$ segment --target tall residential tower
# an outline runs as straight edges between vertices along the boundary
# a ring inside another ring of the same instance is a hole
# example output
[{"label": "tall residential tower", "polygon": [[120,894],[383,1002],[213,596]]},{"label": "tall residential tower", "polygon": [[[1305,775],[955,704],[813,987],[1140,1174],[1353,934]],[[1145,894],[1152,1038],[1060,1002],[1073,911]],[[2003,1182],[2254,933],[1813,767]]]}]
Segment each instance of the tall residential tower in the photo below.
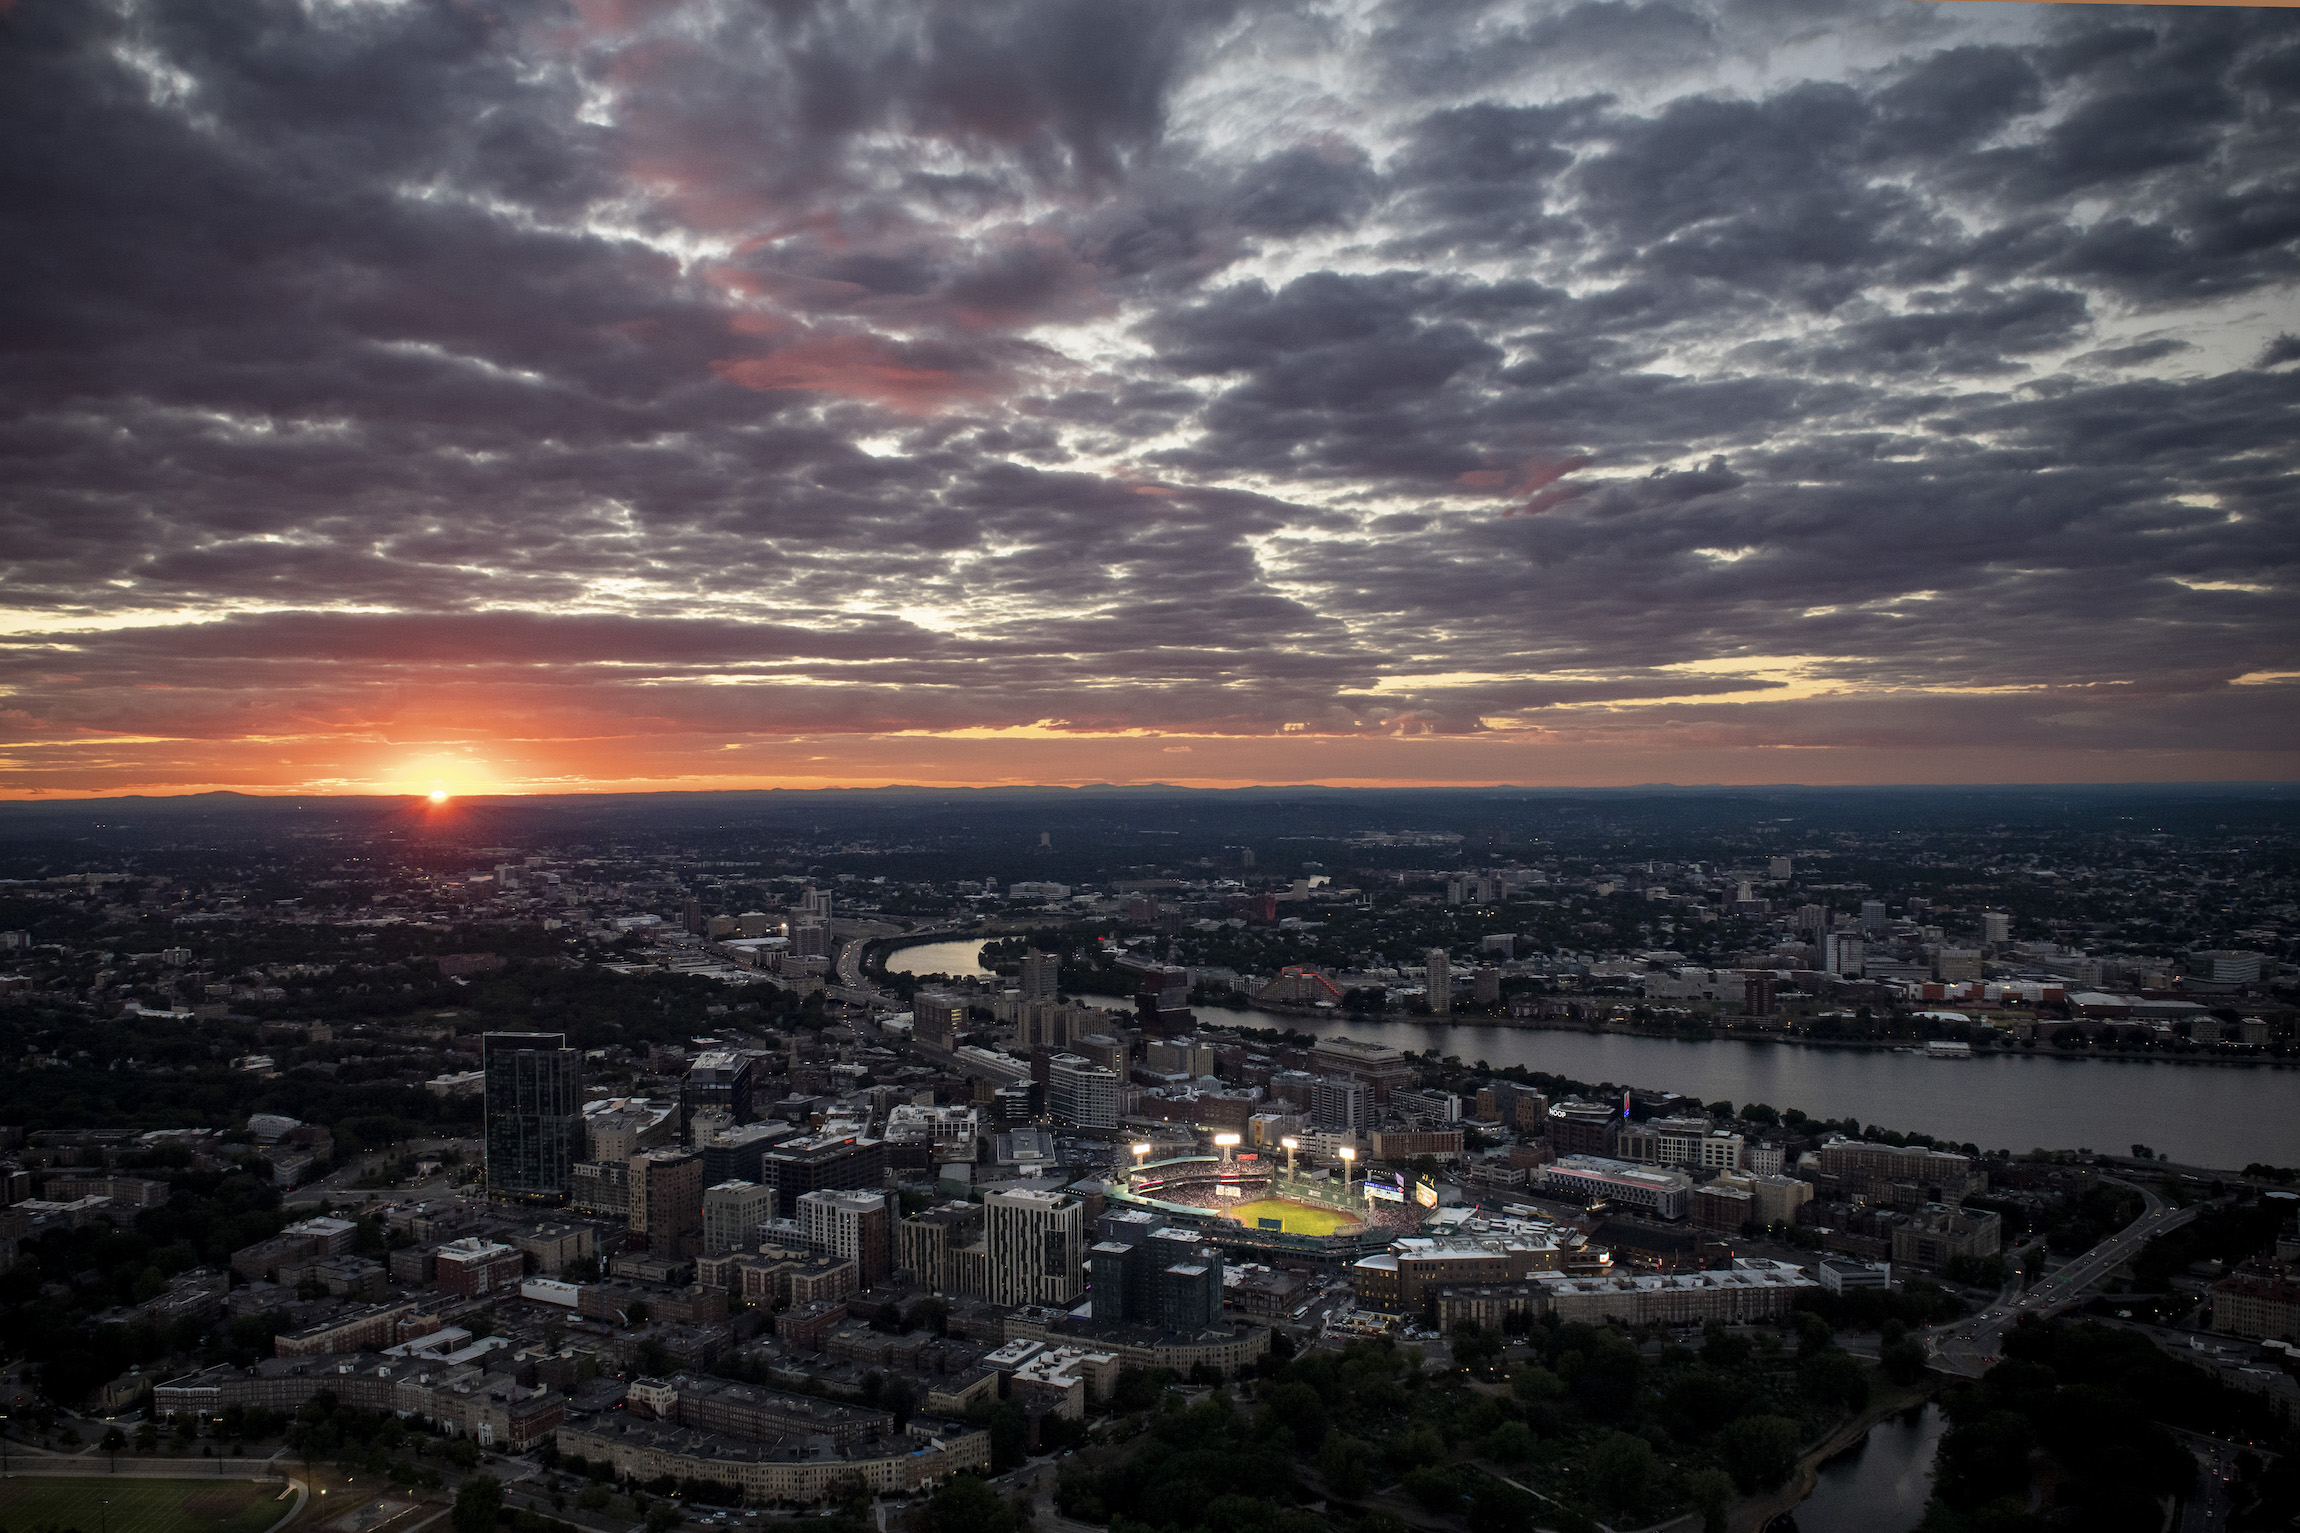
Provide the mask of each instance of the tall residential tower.
[{"label": "tall residential tower", "polygon": [[580,1055],[560,1033],[488,1033],[482,1038],[486,1180],[490,1198],[509,1201],[563,1203],[569,1192],[571,1166],[586,1153],[581,1115]]},{"label": "tall residential tower", "polygon": [[1040,1305],[1067,1306],[1076,1302],[1085,1289],[1085,1228],[1083,1203],[1070,1194],[1024,1189],[988,1191],[983,1202],[988,1256],[989,1300],[1005,1306]]}]

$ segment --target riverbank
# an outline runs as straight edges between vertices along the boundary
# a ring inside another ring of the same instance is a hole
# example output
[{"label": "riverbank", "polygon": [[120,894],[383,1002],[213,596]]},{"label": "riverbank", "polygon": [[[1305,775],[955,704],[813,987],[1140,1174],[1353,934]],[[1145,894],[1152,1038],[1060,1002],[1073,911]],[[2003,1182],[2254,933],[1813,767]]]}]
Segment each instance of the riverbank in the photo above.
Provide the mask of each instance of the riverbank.
[{"label": "riverbank", "polygon": [[1873,1396],[1868,1407],[1803,1451],[1790,1478],[1776,1491],[1741,1500],[1728,1516],[1730,1533],[1761,1533],[1776,1517],[1792,1512],[1812,1494],[1824,1465],[1860,1442],[1874,1427],[1908,1409],[1925,1404],[1950,1381],[1934,1373],[1916,1385],[1897,1386],[1872,1373]]},{"label": "riverbank", "polygon": [[[1228,998],[1201,1000],[1192,1007],[1211,1028],[1262,1028],[1327,1034],[1355,1029],[1473,1030],[1508,1035],[1566,1035],[1643,1040],[1656,1043],[1761,1045],[1840,1055],[1921,1055],[1925,1039],[1820,1038],[1773,1029],[1686,1029],[1606,1018],[1524,1017],[1458,1012],[1442,1016],[1396,1011],[1365,1013],[1300,1003],[1258,1001],[1234,995]],[[962,932],[932,930],[870,939],[862,958],[865,974],[933,972],[987,974],[977,960],[983,941],[1029,930],[1027,924],[994,923]],[[2300,1060],[2152,1050],[2137,1052],[2092,1047],[2065,1048],[2043,1043],[1998,1047],[1984,1041],[1975,1048],[1974,1060],[2005,1059],[2095,1060],[2134,1064],[2171,1064],[2270,1072],[2300,1072]],[[934,971],[887,963],[899,951],[940,946],[952,949]],[[1131,1000],[1125,993],[1077,991],[1079,1001]]]},{"label": "riverbank", "polygon": [[[1763,1030],[1678,1029],[1569,1018],[1513,1018],[1472,1014],[1356,1013],[1276,1002],[1241,1002],[1231,1006],[1220,1003],[1194,1008],[1203,1011],[1245,1011],[1323,1023],[1353,1023],[1377,1027],[1400,1026],[1476,1028],[1518,1032],[1606,1035],[1688,1043],[1737,1042],[1855,1053],[1922,1053],[1925,1039],[1827,1039]],[[1986,1044],[1975,1050],[1974,1058],[2024,1056],[2271,1070],[2300,1070],[2300,1060],[2151,1051],[2137,1052],[2092,1047],[2062,1048],[2049,1045],[1997,1047]]]},{"label": "riverbank", "polygon": [[[1939,1060],[1881,1045],[1784,1040],[1779,1034],[1686,1034],[1569,1024],[1537,1027],[1501,1025],[1517,1019],[1454,1016],[1443,1019],[1254,1007],[1243,1011],[1207,1006],[1198,1013],[1207,1029],[1246,1028],[1323,1038],[1345,1036],[1439,1059],[1454,1057],[1499,1070],[1513,1067],[1574,1081],[1670,1091],[1701,1101],[1793,1107],[1821,1121],[1850,1119],[1991,1151],[2125,1151],[2137,1143],[2182,1166],[2300,1165],[2300,1073],[2290,1068],[2204,1069],[2107,1068],[2108,1064],[2161,1064],[2169,1061],[2074,1049],[1987,1049],[1966,1060]],[[894,952],[889,971],[976,973],[981,933]],[[1112,1010],[1128,1010],[1123,999],[1086,995],[1077,999]]]}]

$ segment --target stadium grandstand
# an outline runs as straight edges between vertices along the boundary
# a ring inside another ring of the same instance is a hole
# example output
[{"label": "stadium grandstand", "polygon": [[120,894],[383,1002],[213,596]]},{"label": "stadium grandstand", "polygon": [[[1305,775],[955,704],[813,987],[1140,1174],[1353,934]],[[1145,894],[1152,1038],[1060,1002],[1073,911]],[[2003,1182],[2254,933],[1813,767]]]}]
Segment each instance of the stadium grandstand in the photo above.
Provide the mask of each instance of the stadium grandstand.
[{"label": "stadium grandstand", "polygon": [[1244,1157],[1232,1161],[1214,1155],[1186,1155],[1130,1167],[1110,1184],[1106,1196],[1112,1205],[1144,1207],[1192,1226],[1225,1251],[1347,1260],[1361,1251],[1383,1249],[1400,1235],[1416,1232],[1423,1211],[1415,1205],[1367,1198],[1361,1187],[1319,1178],[1291,1176],[1281,1166]]}]

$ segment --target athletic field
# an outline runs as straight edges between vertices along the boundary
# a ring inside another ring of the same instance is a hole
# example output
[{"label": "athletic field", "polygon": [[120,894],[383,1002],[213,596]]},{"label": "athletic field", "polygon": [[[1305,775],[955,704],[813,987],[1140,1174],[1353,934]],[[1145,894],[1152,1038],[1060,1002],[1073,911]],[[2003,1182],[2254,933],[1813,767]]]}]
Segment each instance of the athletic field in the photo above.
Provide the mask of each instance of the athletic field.
[{"label": "athletic field", "polygon": [[0,1481],[0,1526],[20,1530],[42,1525],[88,1533],[264,1533],[293,1503],[279,1500],[282,1484],[226,1479],[67,1478],[25,1475]]},{"label": "athletic field", "polygon": [[1284,1233],[1327,1236],[1355,1228],[1362,1220],[1347,1212],[1332,1208],[1278,1199],[1267,1198],[1239,1204],[1225,1210],[1250,1229],[1259,1227],[1259,1220],[1273,1218],[1282,1219]]}]

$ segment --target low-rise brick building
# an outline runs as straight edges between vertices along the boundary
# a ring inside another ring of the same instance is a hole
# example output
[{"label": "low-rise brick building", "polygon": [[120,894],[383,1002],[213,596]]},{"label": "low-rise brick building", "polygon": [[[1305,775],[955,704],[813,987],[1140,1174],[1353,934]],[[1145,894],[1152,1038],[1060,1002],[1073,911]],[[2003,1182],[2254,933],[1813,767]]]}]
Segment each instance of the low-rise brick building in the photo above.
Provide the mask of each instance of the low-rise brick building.
[{"label": "low-rise brick building", "polygon": [[682,1324],[713,1324],[724,1321],[729,1313],[726,1291],[694,1284],[681,1288],[646,1286],[613,1282],[583,1286],[578,1294],[577,1311],[584,1318],[628,1324],[635,1312],[654,1320]]},{"label": "low-rise brick building", "polygon": [[1895,1267],[1938,1273],[1959,1258],[1985,1258],[2002,1252],[2001,1219],[1995,1212],[1927,1204],[1892,1229],[1890,1255]]},{"label": "low-rise brick building", "polygon": [[825,1339],[845,1320],[848,1312],[844,1302],[818,1300],[803,1306],[795,1306],[775,1317],[774,1328],[776,1336],[791,1348],[806,1351],[820,1350]]},{"label": "low-rise brick building", "polygon": [[283,1334],[274,1338],[275,1355],[280,1358],[313,1357],[378,1350],[404,1338],[398,1330],[399,1322],[417,1314],[417,1301],[406,1299],[374,1304],[296,1332]]},{"label": "low-rise brick building", "polygon": [[521,1454],[548,1440],[565,1418],[565,1399],[555,1387],[521,1385],[505,1375],[474,1365],[445,1366],[431,1358],[393,1358],[363,1353],[266,1359],[246,1369],[220,1365],[161,1384],[154,1391],[155,1409],[162,1415],[216,1416],[235,1406],[292,1414],[324,1391],[349,1408],[428,1418],[449,1434],[471,1436],[483,1446]]},{"label": "low-rise brick building", "polygon": [[1448,1161],[1460,1157],[1464,1148],[1464,1136],[1460,1130],[1391,1130],[1375,1129],[1370,1136],[1371,1153],[1374,1159],[1388,1161],[1409,1161],[1425,1155]]},{"label": "low-rise brick building", "polygon": [[442,1291],[465,1299],[516,1288],[525,1273],[525,1254],[509,1244],[466,1236],[438,1246],[435,1259],[435,1281]]}]

